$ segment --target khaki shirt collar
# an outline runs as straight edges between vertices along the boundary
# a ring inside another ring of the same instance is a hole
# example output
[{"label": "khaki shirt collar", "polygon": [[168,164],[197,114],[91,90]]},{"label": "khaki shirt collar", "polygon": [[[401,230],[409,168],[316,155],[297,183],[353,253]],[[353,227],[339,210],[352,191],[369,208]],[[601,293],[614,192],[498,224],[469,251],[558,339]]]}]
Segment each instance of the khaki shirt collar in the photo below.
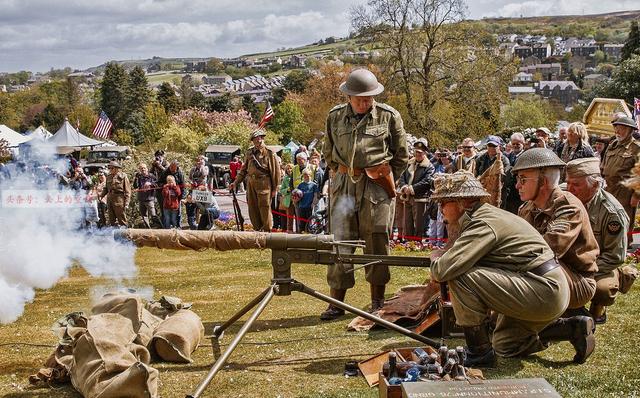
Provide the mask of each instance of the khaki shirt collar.
[{"label": "khaki shirt collar", "polygon": [[[374,99],[371,109],[364,115],[360,121],[360,123],[361,123],[369,117],[374,120],[377,119],[377,109],[376,102]],[[353,110],[350,103],[348,103],[347,108],[347,113],[346,115],[348,119],[356,118],[356,114]]]},{"label": "khaki shirt collar", "polygon": [[555,187],[551,193],[551,194],[548,200],[545,205],[545,209],[536,209],[539,215],[539,213],[543,213],[549,216],[553,216],[555,207],[555,203],[559,198],[563,196],[562,191],[559,187]]},{"label": "khaki shirt collar", "polygon": [[473,213],[482,206],[485,204],[479,201],[471,208],[465,211],[458,221],[460,228],[461,231],[465,229],[465,228],[472,220]]},{"label": "khaki shirt collar", "polygon": [[585,206],[588,212],[590,211],[592,206],[601,202],[602,194],[602,188],[599,188],[589,202]]},{"label": "khaki shirt collar", "polygon": [[633,139],[632,133],[630,133],[624,140],[620,141],[617,138],[612,146],[614,148],[620,146],[626,147],[630,144]]}]

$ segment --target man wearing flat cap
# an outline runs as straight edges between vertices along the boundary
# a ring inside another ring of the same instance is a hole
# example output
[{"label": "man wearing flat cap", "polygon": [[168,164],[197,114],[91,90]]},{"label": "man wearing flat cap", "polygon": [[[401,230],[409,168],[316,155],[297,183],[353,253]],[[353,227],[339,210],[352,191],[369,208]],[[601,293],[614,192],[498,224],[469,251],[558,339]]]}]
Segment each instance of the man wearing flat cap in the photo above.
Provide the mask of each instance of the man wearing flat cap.
[{"label": "man wearing flat cap", "polygon": [[404,202],[402,218],[404,222],[404,233],[409,236],[416,236],[420,238],[424,237],[425,227],[424,223],[425,217],[426,203],[433,184],[434,167],[429,160],[426,155],[428,147],[428,141],[424,138],[420,138],[413,144],[414,152],[414,157],[410,159],[407,168],[400,177],[399,184],[400,199]]},{"label": "man wearing flat cap", "polygon": [[108,163],[108,168],[109,172],[107,176],[105,186],[101,194],[100,199],[106,196],[107,200],[108,221],[110,226],[127,227],[126,209],[130,203],[131,193],[131,188],[129,180],[126,174],[121,171],[122,166],[115,160]]},{"label": "man wearing flat cap", "polygon": [[265,130],[257,129],[250,136],[250,141],[253,143],[253,147],[249,148],[245,156],[245,160],[237,174],[235,181],[228,186],[231,192],[245,180],[247,181],[246,196],[249,214],[252,225],[255,231],[271,232],[273,221],[271,213],[271,201],[275,196],[279,186],[281,173],[278,159],[273,151],[266,147],[264,140],[266,134]]},{"label": "man wearing flat cap", "polygon": [[622,266],[626,257],[627,239],[629,220],[623,207],[615,197],[603,189],[603,180],[600,174],[600,160],[592,157],[572,160],[566,164],[566,176],[567,190],[576,196],[586,207],[594,235],[601,251],[596,260],[598,269],[595,275],[596,291],[591,301],[590,311],[596,323],[604,323],[606,319],[606,307],[613,304],[618,292],[626,293],[639,273],[634,267]]},{"label": "man wearing flat cap", "polygon": [[[566,310],[569,300],[569,288],[562,270],[549,246],[538,232],[522,218],[484,202],[490,195],[470,172],[460,171],[453,174],[438,174],[434,180],[435,190],[430,199],[440,202],[443,214],[448,224],[458,226],[459,235],[446,251],[433,251],[431,258],[431,275],[434,280],[448,283],[457,324],[463,327],[468,353],[465,365],[473,367],[492,366],[495,362],[495,354],[505,357],[525,356],[546,348],[548,342],[537,335]],[[577,347],[587,347],[587,336],[591,334],[590,329],[588,334],[576,334],[572,341]],[[498,314],[496,326],[491,337],[488,314],[492,311]]]},{"label": "man wearing flat cap", "polygon": [[[375,101],[373,97],[383,92],[384,88],[373,73],[366,69],[356,69],[349,74],[345,82],[340,85],[340,91],[348,96],[348,102],[334,107],[327,117],[323,154],[328,167],[335,172],[335,178],[332,182],[331,193],[330,219],[331,231],[337,240],[363,239],[366,245],[365,254],[389,254],[389,239],[393,220],[396,191],[395,183],[405,169],[409,158],[406,136],[402,119],[398,111],[390,106]],[[347,290],[355,285],[354,274],[348,265],[328,266],[327,276],[331,297],[343,302]],[[381,308],[384,302],[385,285],[390,280],[390,274],[387,266],[366,266],[366,280],[370,283],[371,311]],[[331,306],[320,315],[322,320],[334,319],[344,314],[343,310]]]},{"label": "man wearing flat cap", "polygon": [[549,129],[545,127],[540,127],[535,130],[535,135],[538,141],[537,142],[536,146],[542,148],[548,148],[549,146],[549,140],[551,133]]},{"label": "man wearing flat cap", "polygon": [[633,229],[633,224],[635,220],[636,209],[640,198],[633,190],[624,186],[621,182],[631,177],[632,173],[631,170],[638,159],[638,155],[640,152],[640,143],[632,137],[632,134],[637,128],[636,122],[631,118],[626,116],[621,116],[612,122],[615,132],[615,138],[609,145],[606,151],[602,166],[602,174],[606,182],[606,190],[619,200],[620,203],[624,208],[629,218],[629,234]]}]

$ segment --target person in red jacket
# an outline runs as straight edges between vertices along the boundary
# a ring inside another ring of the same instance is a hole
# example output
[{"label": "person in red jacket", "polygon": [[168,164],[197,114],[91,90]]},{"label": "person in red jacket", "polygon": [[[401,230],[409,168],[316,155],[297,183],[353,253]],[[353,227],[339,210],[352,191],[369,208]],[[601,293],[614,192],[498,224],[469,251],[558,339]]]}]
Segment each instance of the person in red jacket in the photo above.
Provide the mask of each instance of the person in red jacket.
[{"label": "person in red jacket", "polygon": [[[243,164],[239,156],[234,156],[233,160],[230,163],[230,173],[231,181],[235,181],[238,172],[242,167]],[[237,193],[239,191],[237,190],[242,188],[242,186],[240,186],[235,188]]]},{"label": "person in red jacket", "polygon": [[180,228],[178,224],[178,213],[180,210],[181,189],[176,183],[174,176],[167,176],[166,180],[167,182],[163,187],[162,193],[163,195],[163,215],[164,227],[168,229],[173,227]]}]

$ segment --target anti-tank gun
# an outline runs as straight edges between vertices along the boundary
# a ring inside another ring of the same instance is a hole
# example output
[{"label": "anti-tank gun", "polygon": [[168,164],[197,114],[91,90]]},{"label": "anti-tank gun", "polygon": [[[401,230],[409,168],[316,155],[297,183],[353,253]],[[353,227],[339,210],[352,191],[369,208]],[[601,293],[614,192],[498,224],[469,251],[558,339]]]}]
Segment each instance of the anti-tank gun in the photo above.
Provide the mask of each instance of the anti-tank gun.
[{"label": "anti-tank gun", "polygon": [[345,268],[346,273],[362,267],[383,265],[392,266],[427,267],[431,264],[428,257],[391,256],[364,254],[353,254],[354,249],[364,246],[361,241],[335,241],[333,235],[305,235],[257,232],[157,230],[141,229],[124,229],[114,231],[116,240],[129,240],[139,247],[150,247],[179,250],[205,250],[210,249],[219,251],[257,249],[271,249],[273,274],[270,286],[222,325],[215,327],[213,332],[214,338],[220,338],[226,329],[255,307],[256,309],[238,332],[225,352],[221,354],[206,377],[190,397],[200,396],[256,319],[275,295],[282,296],[291,295],[291,291],[299,291],[338,307],[416,340],[436,348],[440,346],[438,342],[323,294],[292,278],[291,267],[292,263],[321,264],[336,264]]}]

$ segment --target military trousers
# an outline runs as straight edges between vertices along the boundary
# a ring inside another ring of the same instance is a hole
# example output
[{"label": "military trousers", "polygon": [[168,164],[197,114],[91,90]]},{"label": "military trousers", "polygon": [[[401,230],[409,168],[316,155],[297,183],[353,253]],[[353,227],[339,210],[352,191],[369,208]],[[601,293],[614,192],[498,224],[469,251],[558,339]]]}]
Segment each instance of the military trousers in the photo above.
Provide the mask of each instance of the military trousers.
[{"label": "military trousers", "polygon": [[520,273],[503,269],[484,267],[474,267],[468,272],[455,279],[448,282],[451,294],[452,304],[456,318],[456,323],[464,327],[478,326],[486,321],[491,310],[498,314],[492,342],[497,354],[508,357],[527,355],[547,348],[539,340],[538,333],[562,314],[566,309],[569,302],[569,288],[565,277],[559,267],[548,272],[543,277],[530,273]]},{"label": "military trousers", "polygon": [[271,210],[271,191],[270,176],[266,175],[249,175],[247,185],[246,196],[250,220],[255,231],[271,232],[273,224]]},{"label": "military trousers", "polygon": [[107,207],[109,226],[127,226],[126,207],[125,199],[124,195],[112,194],[107,196]]},{"label": "military trousers", "polygon": [[584,307],[593,297],[596,291],[596,280],[592,277],[586,277],[574,271],[564,264],[561,263],[561,267],[564,272],[568,284],[570,293],[570,299],[568,309],[574,309]]},{"label": "military trousers", "polygon": [[592,304],[606,306],[612,306],[618,293],[627,293],[631,287],[638,275],[638,270],[631,266],[624,266],[605,273],[599,273],[595,275],[596,287],[596,291],[592,300]]},{"label": "military trousers", "polygon": [[[394,213],[394,202],[382,188],[363,175],[354,178],[357,182],[353,181],[349,175],[338,172],[332,182],[331,191],[330,220],[331,231],[334,235],[335,240],[355,240],[360,239],[365,241],[364,254],[389,255],[389,240]],[[327,282],[332,289],[343,290],[351,288],[355,285],[355,278],[352,265],[328,265],[327,270]],[[365,268],[367,281],[373,285],[385,285],[390,279],[390,273],[387,265],[370,265]],[[353,252],[347,248],[338,248],[342,253]]]}]

